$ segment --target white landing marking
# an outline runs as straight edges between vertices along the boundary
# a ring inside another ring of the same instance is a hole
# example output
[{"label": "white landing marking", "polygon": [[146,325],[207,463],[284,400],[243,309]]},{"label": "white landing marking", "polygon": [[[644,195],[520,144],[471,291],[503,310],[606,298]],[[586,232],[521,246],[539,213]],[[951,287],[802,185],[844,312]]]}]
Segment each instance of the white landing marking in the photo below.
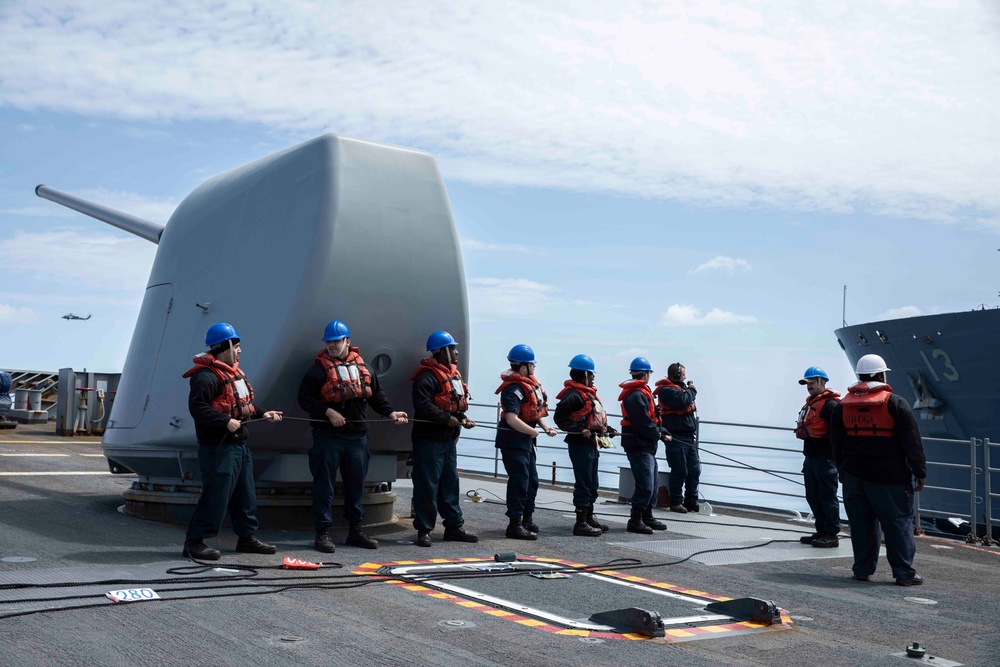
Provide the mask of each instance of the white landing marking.
[{"label": "white landing marking", "polygon": [[0,456],[7,457],[68,457],[70,454],[62,454],[40,453],[0,453]]},{"label": "white landing marking", "polygon": [[56,471],[58,472],[0,472],[0,476],[58,476],[81,475],[111,475],[110,471],[104,472],[82,471],[75,472]]}]

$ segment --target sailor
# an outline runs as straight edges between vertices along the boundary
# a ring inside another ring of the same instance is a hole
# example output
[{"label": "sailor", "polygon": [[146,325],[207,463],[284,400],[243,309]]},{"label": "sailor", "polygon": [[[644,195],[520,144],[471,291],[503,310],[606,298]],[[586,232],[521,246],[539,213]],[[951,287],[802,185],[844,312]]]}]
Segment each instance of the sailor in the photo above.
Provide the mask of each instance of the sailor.
[{"label": "sailor", "polygon": [[332,509],[335,482],[339,468],[343,484],[344,517],[349,526],[346,544],[375,550],[379,543],[365,534],[361,527],[364,514],[362,499],[370,458],[368,443],[367,406],[397,424],[407,424],[407,413],[395,411],[383,392],[377,376],[369,371],[357,347],[352,347],[349,328],[343,321],[333,320],[325,328],[323,339],[325,345],[301,380],[297,397],[300,407],[308,413],[312,421],[313,445],[309,452],[309,464],[313,479],[312,496],[312,513],[315,531],[314,547],[320,552],[331,553],[336,549],[328,531],[333,524]]},{"label": "sailor", "polygon": [[431,547],[430,533],[433,529],[439,511],[443,520],[445,541],[478,542],[477,536],[464,530],[464,520],[459,498],[460,489],[457,467],[457,444],[462,428],[471,429],[477,424],[466,416],[469,398],[468,389],[457,366],[458,358],[457,342],[448,331],[436,331],[428,337],[426,348],[433,356],[422,360],[412,379],[412,398],[414,409],[414,423],[412,429],[413,491],[414,527],[417,531],[417,546]]},{"label": "sailor", "polygon": [[606,413],[597,395],[595,384],[595,364],[592,358],[585,354],[578,354],[569,361],[570,379],[563,382],[564,386],[558,395],[554,418],[556,425],[567,434],[565,438],[575,477],[573,499],[576,515],[573,534],[579,536],[599,536],[610,528],[594,518],[594,505],[598,497],[599,436],[618,435],[616,431],[608,427]]},{"label": "sailor", "polygon": [[650,363],[645,357],[635,357],[629,367],[631,379],[619,385],[622,390],[618,398],[623,414],[621,440],[632,471],[635,487],[631,502],[631,514],[626,531],[641,534],[652,534],[653,530],[666,530],[667,525],[653,516],[658,486],[658,469],[656,458],[658,442],[670,443],[671,433],[660,424],[652,392],[648,384],[653,371]]},{"label": "sailor", "polygon": [[669,365],[666,377],[657,382],[655,392],[658,403],[658,410],[662,425],[668,429],[673,439],[665,445],[667,462],[670,468],[669,483],[670,511],[680,513],[701,511],[698,501],[698,487],[701,471],[701,465],[697,442],[698,421],[695,401],[697,390],[693,381],[686,379],[686,369],[681,363],[676,362]]},{"label": "sailor", "polygon": [[194,421],[202,483],[202,492],[188,526],[183,556],[200,560],[219,560],[222,552],[205,544],[203,540],[217,536],[228,509],[234,532],[238,535],[235,551],[245,553],[272,554],[276,552],[276,546],[261,541],[256,535],[259,525],[256,513],[257,504],[253,475],[253,461],[247,441],[246,423],[257,415],[270,422],[279,422],[283,417],[281,411],[261,411],[254,403],[254,393],[249,381],[239,366],[241,352],[240,337],[233,326],[222,321],[209,327],[204,340],[209,351],[195,356],[193,365],[182,377],[190,378],[189,411]]},{"label": "sailor", "polygon": [[912,495],[923,488],[926,475],[926,461],[916,421],[906,400],[893,394],[890,386],[885,383],[888,367],[880,355],[868,354],[859,359],[856,368],[859,382],[853,385],[835,408],[831,420],[830,434],[834,461],[840,473],[845,509],[849,519],[854,557],[853,579],[867,582],[875,572],[880,545],[880,532],[884,534],[887,558],[897,585],[904,586],[920,585],[923,580],[913,567],[915,551],[912,510]]},{"label": "sailor", "polygon": [[509,539],[536,540],[539,527],[532,521],[538,485],[536,462],[536,439],[540,429],[553,438],[557,433],[556,429],[549,427],[543,418],[548,414],[547,396],[534,374],[536,365],[534,351],[527,345],[519,344],[512,347],[507,356],[510,367],[501,374],[501,384],[495,393],[499,394],[503,414],[497,426],[495,446],[500,449],[504,467],[508,477],[506,500],[509,523],[505,534]]},{"label": "sailor", "polygon": [[839,483],[837,470],[833,463],[829,432],[830,421],[841,394],[827,388],[828,375],[822,368],[814,366],[807,369],[798,384],[807,386],[808,397],[798,416],[795,433],[803,442],[804,465],[803,472],[806,498],[815,520],[815,534],[800,537],[800,542],[819,548],[833,548],[839,546],[840,508],[837,495]]}]

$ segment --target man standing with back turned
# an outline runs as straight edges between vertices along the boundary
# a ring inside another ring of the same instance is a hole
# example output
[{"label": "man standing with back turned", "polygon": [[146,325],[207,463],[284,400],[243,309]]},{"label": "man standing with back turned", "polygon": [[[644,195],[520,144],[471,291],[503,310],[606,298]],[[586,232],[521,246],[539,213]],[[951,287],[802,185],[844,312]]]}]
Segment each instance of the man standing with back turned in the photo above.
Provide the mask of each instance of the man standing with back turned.
[{"label": "man standing with back turned", "polygon": [[661,423],[671,434],[672,440],[665,445],[666,457],[670,470],[669,481],[670,511],[679,513],[698,512],[700,508],[698,502],[698,487],[701,471],[701,465],[697,442],[698,421],[695,401],[697,390],[693,381],[687,380],[685,367],[679,361],[669,365],[667,375],[656,383],[655,390]]},{"label": "man standing with back turned", "polygon": [[799,414],[795,434],[803,443],[804,464],[803,470],[806,499],[814,516],[816,532],[812,535],[800,537],[800,542],[819,548],[833,548],[839,546],[840,517],[837,495],[838,487],[838,472],[833,463],[829,432],[829,425],[840,394],[826,387],[829,377],[823,369],[815,366],[807,369],[798,384],[807,386],[808,397]]},{"label": "man standing with back turned", "polygon": [[845,508],[849,519],[854,556],[853,579],[867,582],[876,569],[880,543],[880,526],[885,538],[887,557],[897,584],[901,586],[919,585],[924,581],[912,566],[915,553],[912,511],[912,493],[922,490],[926,476],[926,462],[918,428],[910,407],[904,399],[893,394],[890,386],[885,383],[887,367],[880,355],[868,354],[860,358],[855,368],[860,382],[853,385],[835,408],[831,423],[831,439],[834,461],[840,471]]}]

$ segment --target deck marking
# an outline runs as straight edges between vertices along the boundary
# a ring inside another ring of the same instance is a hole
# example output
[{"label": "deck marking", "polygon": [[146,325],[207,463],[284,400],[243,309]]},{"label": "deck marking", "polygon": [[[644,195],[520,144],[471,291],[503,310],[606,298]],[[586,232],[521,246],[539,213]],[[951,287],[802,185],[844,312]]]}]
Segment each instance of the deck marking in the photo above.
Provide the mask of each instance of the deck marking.
[{"label": "deck marking", "polygon": [[69,454],[38,453],[0,453],[0,456],[7,457],[69,457]]},{"label": "deck marking", "polygon": [[[391,579],[383,582],[457,604],[463,607],[550,633],[567,636],[640,641],[653,639],[659,642],[672,643],[717,637],[791,629],[792,619],[785,609],[779,609],[781,624],[772,626],[746,621],[735,621],[710,625],[665,629],[665,638],[650,638],[634,633],[619,633],[566,627],[504,609],[495,607],[426,585],[422,585],[409,580]],[[608,570],[600,570],[597,574],[615,579],[620,583],[632,585],[637,584],[699,597],[709,601],[727,601],[731,598],[693,590],[684,587]],[[423,565],[434,565],[471,562],[481,563],[492,562],[490,558],[464,558],[450,559],[440,558],[373,563],[366,562],[353,569],[352,573],[360,575],[375,575],[383,567]],[[518,556],[518,561],[556,564],[580,568],[586,565],[545,557]]]},{"label": "deck marking", "polygon": [[81,475],[111,475],[110,471],[103,471],[99,472],[91,471],[57,471],[53,472],[0,472],[0,476],[58,476]]}]

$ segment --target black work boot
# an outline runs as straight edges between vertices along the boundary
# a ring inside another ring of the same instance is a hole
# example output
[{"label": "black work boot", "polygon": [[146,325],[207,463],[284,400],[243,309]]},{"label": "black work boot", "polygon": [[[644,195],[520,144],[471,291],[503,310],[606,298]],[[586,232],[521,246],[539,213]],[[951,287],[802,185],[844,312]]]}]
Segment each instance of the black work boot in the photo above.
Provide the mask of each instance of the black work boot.
[{"label": "black work boot", "polygon": [[183,556],[189,558],[200,560],[217,560],[221,558],[221,553],[220,551],[205,544],[202,539],[186,539],[183,549]]},{"label": "black work boot", "polygon": [[823,533],[816,532],[811,535],[803,536],[799,538],[800,543],[808,545],[811,545],[814,540],[820,537],[822,537]]},{"label": "black work boot", "polygon": [[601,523],[595,518],[594,513],[594,508],[595,507],[591,506],[586,509],[586,520],[589,525],[593,527],[598,528],[603,532],[609,532],[609,526]]},{"label": "black work boot", "polygon": [[367,536],[360,526],[360,524],[351,524],[346,541],[347,545],[370,549],[377,549],[379,545],[376,540]]},{"label": "black work boot", "polygon": [[335,545],[326,529],[317,532],[314,542],[314,548],[320,552],[329,553],[335,553]]},{"label": "black work boot", "polygon": [[522,519],[512,517],[508,526],[505,534],[507,538],[523,540],[537,540],[537,534],[526,529],[522,523]]},{"label": "black work boot", "polygon": [[418,531],[416,541],[416,545],[422,547],[431,547],[432,544],[429,531]]},{"label": "black work boot", "polygon": [[642,509],[637,507],[632,507],[630,518],[627,524],[627,532],[649,535],[653,534],[653,529],[645,524],[642,517]]},{"label": "black work boot", "polygon": [[648,508],[643,511],[642,518],[643,523],[654,530],[667,530],[667,525],[653,516],[652,508]]},{"label": "black work boot", "polygon": [[236,551],[243,553],[268,554],[274,554],[276,551],[276,546],[262,541],[254,535],[246,537],[239,537],[236,546]]},{"label": "black work boot", "polygon": [[539,526],[532,521],[532,513],[525,513],[522,518],[521,525],[527,530],[534,533],[539,533]]},{"label": "black work boot", "polygon": [[587,521],[587,514],[586,509],[576,509],[576,522],[573,528],[573,536],[599,536],[603,534],[600,528],[590,525]]},{"label": "black work boot", "polygon": [[468,532],[461,526],[451,527],[445,528],[443,538],[444,541],[457,541],[461,542],[474,543],[479,541],[479,537],[476,535]]}]

